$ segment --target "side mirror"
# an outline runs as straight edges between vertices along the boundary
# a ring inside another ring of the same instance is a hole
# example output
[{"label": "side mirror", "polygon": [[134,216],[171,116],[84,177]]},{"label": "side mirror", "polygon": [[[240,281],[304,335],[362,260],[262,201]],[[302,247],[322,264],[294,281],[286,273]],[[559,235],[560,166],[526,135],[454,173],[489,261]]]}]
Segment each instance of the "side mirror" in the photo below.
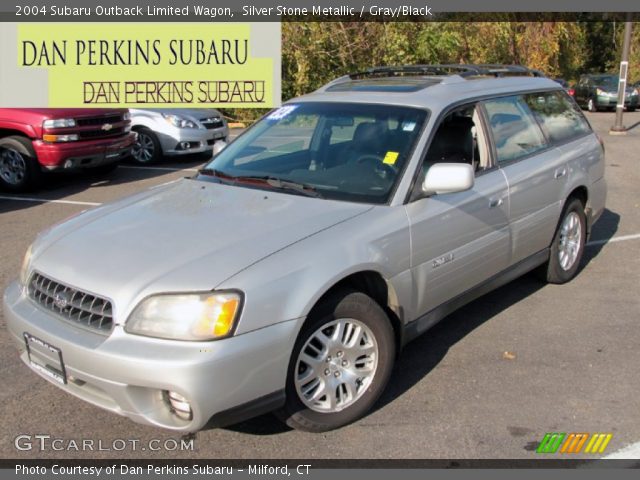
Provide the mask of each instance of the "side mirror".
[{"label": "side mirror", "polygon": [[458,163],[436,163],[429,168],[425,177],[422,187],[423,194],[428,195],[450,193],[466,191],[472,188],[474,184],[474,170],[472,166],[468,164]]},{"label": "side mirror", "polygon": [[227,145],[227,144],[224,140],[220,140],[216,142],[215,142],[213,146],[213,156],[217,155],[218,153],[224,149]]}]

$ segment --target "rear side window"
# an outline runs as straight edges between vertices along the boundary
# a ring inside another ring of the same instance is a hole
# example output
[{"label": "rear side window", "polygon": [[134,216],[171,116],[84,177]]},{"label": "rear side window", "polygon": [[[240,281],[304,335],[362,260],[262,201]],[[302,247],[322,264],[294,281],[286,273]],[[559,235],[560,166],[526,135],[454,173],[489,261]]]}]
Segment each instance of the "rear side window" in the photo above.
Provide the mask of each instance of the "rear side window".
[{"label": "rear side window", "polygon": [[552,143],[560,143],[568,141],[590,132],[590,128],[587,123],[582,114],[574,103],[569,100],[563,93],[557,91],[553,92],[547,92],[525,95],[525,101],[540,123],[547,136]]},{"label": "rear side window", "polygon": [[520,159],[547,147],[547,142],[537,122],[525,101],[519,96],[511,96],[486,101],[485,105],[496,149],[498,163],[504,163]]}]

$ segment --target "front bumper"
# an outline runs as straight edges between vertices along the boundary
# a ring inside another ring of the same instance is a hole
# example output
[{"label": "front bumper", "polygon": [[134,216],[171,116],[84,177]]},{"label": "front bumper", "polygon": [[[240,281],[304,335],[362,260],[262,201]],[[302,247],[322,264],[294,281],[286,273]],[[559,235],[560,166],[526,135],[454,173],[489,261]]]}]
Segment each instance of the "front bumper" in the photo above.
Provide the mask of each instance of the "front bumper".
[{"label": "front bumper", "polygon": [[[617,96],[606,96],[598,95],[596,99],[596,103],[597,107],[604,108],[616,108],[618,99]],[[625,108],[637,108],[639,105],[639,101],[638,96],[629,96],[629,95],[625,97],[624,104]]]},{"label": "front bumper", "polygon": [[[267,398],[284,389],[289,359],[300,322],[295,320],[278,323],[260,330],[218,341],[208,342],[191,342],[169,341],[127,334],[120,325],[116,325],[110,335],[106,336],[77,327],[42,309],[24,295],[21,287],[15,281],[6,290],[4,296],[4,313],[9,332],[16,343],[22,360],[29,365],[24,338],[25,332],[60,349],[68,381],[66,386],[32,368],[38,374],[63,390],[95,405],[127,417],[137,422],[183,432],[195,432],[204,426],[211,417],[217,417],[217,425],[224,424],[224,412],[233,412],[237,419],[238,407]],[[189,400],[193,413],[192,420],[183,420],[172,413],[162,392],[167,390],[177,392]]]},{"label": "front bumper", "polygon": [[[173,128],[158,132],[156,132],[161,145],[163,153],[168,156],[181,155],[208,152],[212,151],[215,142],[221,140],[227,141],[229,132],[227,126],[215,129],[183,129]],[[190,144],[188,148],[184,148],[180,145],[186,142]]]},{"label": "front bumper", "polygon": [[[136,133],[128,133],[124,136],[114,139],[108,139],[62,143],[50,143],[39,140],[33,142],[38,160],[43,169],[51,171],[65,169],[71,169],[90,168],[112,163],[120,160],[128,156],[136,139]],[[65,162],[72,161],[71,166],[65,168]]]}]

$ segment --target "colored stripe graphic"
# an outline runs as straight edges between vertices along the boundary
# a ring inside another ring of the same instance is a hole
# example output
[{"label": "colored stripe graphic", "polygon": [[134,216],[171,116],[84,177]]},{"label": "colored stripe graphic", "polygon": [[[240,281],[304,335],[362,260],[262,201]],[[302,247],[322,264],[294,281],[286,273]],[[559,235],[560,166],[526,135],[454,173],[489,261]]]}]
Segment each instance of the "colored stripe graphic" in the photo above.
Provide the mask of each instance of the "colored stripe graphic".
[{"label": "colored stripe graphic", "polygon": [[538,453],[554,453],[557,451],[566,435],[566,433],[557,433],[547,433],[538,447],[536,451]]},{"label": "colored stripe graphic", "polygon": [[586,447],[585,453],[603,453],[608,445],[612,437],[612,433],[595,433],[591,438]]},{"label": "colored stripe graphic", "polygon": [[589,433],[570,433],[567,437],[559,453],[565,453],[576,454],[580,452],[584,444],[589,437]]}]

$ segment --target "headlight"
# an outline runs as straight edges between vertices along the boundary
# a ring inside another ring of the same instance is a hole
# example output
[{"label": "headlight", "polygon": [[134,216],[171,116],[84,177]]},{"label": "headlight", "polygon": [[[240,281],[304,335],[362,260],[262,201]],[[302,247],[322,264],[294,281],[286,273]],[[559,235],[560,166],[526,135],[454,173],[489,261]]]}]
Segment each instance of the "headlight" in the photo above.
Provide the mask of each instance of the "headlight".
[{"label": "headlight", "polygon": [[31,261],[32,249],[32,245],[30,245],[27,250],[24,257],[21,268],[19,276],[19,280],[21,285],[26,286],[28,279],[29,270]]},{"label": "headlight", "polygon": [[210,293],[178,294],[171,294],[151,296],[141,302],[134,310],[126,322],[125,330],[129,333],[153,337],[179,340],[202,341],[213,340],[227,337],[232,334],[240,311],[242,300],[241,294],[237,292],[208,292]]},{"label": "headlight", "polygon": [[632,96],[638,96],[639,94],[639,93],[638,89],[633,89],[631,93]]},{"label": "headlight", "polygon": [[131,118],[131,113],[128,111],[123,114],[123,120],[126,121],[130,120]]},{"label": "headlight", "polygon": [[195,128],[193,129],[199,128],[196,123],[186,118],[179,115],[169,114],[163,114],[164,119],[169,123],[174,126],[178,128]]},{"label": "headlight", "polygon": [[43,123],[43,128],[47,129],[54,128],[64,128],[75,127],[76,123],[74,119],[67,118],[69,119],[57,119],[45,120]]},{"label": "headlight", "polygon": [[602,89],[598,88],[596,90],[596,94],[599,96],[605,95],[605,93]]}]

